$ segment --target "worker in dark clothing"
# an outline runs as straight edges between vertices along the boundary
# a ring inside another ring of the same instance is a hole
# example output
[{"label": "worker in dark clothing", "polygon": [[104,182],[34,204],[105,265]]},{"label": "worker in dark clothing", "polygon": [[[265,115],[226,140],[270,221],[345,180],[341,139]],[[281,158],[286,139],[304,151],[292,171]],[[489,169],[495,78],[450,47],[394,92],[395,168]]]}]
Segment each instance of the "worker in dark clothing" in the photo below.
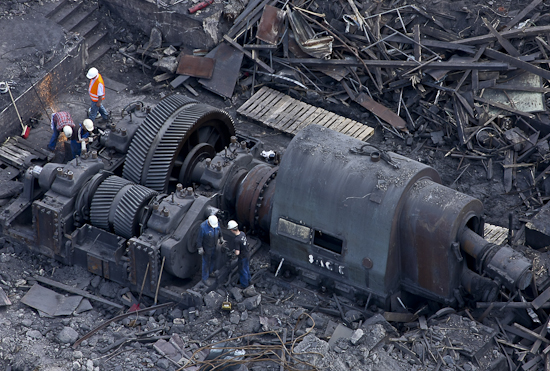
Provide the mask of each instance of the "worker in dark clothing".
[{"label": "worker in dark clothing", "polygon": [[93,121],[89,119],[85,119],[82,124],[80,124],[79,128],[73,132],[71,139],[71,146],[73,158],[81,155],[83,149],[85,149],[87,143],[91,143],[93,139],[90,135],[94,130],[94,126]]},{"label": "worker in dark clothing", "polygon": [[213,215],[208,217],[208,219],[201,224],[197,240],[198,252],[202,257],[202,281],[206,282],[212,272],[214,271],[216,259],[216,249],[218,241],[222,244],[223,240],[216,216]]},{"label": "worker in dark clothing", "polygon": [[238,266],[240,282],[243,289],[249,286],[251,277],[250,276],[249,262],[250,256],[249,245],[245,233],[238,229],[238,223],[231,219],[228,223],[228,229],[232,232],[234,236],[233,243],[232,247],[235,253],[238,257]]},{"label": "worker in dark clothing", "polygon": [[61,111],[56,113],[52,114],[51,121],[51,126],[53,133],[50,141],[47,148],[51,151],[55,150],[56,145],[60,132],[63,132],[69,141],[72,136],[75,125],[70,113]]}]

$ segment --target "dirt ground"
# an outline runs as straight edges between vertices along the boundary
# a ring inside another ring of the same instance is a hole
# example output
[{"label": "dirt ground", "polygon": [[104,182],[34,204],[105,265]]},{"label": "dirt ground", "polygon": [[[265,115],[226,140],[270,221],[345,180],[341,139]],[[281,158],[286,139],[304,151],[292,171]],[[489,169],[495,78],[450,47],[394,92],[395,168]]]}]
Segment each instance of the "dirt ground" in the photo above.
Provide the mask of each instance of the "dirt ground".
[{"label": "dirt ground", "polygon": [[[253,259],[251,271],[257,275],[253,289],[246,292],[223,287],[211,296],[201,308],[159,310],[112,323],[74,349],[71,344],[99,324],[120,313],[111,307],[91,301],[94,309],[70,316],[50,318],[23,304],[20,300],[36,281],[31,277],[40,275],[118,302],[125,291],[123,287],[93,275],[81,268],[64,266],[44,256],[32,254],[21,246],[13,245],[0,238],[0,286],[7,293],[13,305],[0,308],[0,370],[142,370],[161,369],[174,370],[180,368],[152,346],[160,338],[167,340],[175,334],[182,337],[188,351],[193,352],[209,343],[232,338],[231,349],[247,349],[248,354],[259,351],[246,346],[277,343],[277,337],[272,334],[268,341],[246,336],[251,333],[288,329],[288,337],[299,338],[302,345],[300,352],[314,352],[307,356],[292,355],[305,362],[294,369],[351,370],[476,370],[489,369],[490,359],[485,363],[457,357],[441,364],[429,357],[429,349],[421,350],[427,360],[419,364],[408,354],[392,344],[370,344],[368,339],[410,336],[415,329],[405,325],[394,328],[383,321],[365,324],[364,313],[374,315],[379,310],[373,306],[365,313],[351,302],[343,301],[346,315],[353,316],[358,311],[364,314],[351,321],[353,330],[362,330],[356,343],[341,342],[329,351],[324,340],[340,319],[332,315],[315,312],[302,323],[297,319],[311,306],[327,306],[336,312],[338,308],[331,298],[303,285],[278,279],[270,280],[262,275],[269,263],[264,249]],[[503,184],[503,166],[495,162],[493,178],[489,179],[482,163],[477,160],[460,160],[447,155],[458,142],[452,141],[437,147],[426,137],[415,137],[409,144],[377,124],[373,117],[357,104],[343,105],[320,100],[316,97],[303,97],[306,102],[375,127],[375,134],[369,141],[384,150],[397,153],[434,167],[441,176],[443,184],[483,201],[487,223],[508,227],[510,212],[513,217],[513,230],[518,231],[531,213],[516,193],[506,194]],[[109,37],[113,40],[112,49],[95,65],[102,74],[127,87],[119,93],[109,91],[105,105],[116,119],[127,104],[138,100],[152,105],[174,91],[162,83],[157,83],[152,79],[159,71],[147,70],[125,59],[117,50],[131,44],[120,40],[132,40],[133,44],[145,44],[150,38],[102,11],[101,20],[110,31]],[[454,16],[456,20],[444,19],[445,25],[464,38],[487,33],[479,18],[484,16],[505,22],[532,1],[465,1],[428,0],[413,2],[431,11]],[[262,140],[267,148],[283,154],[291,138],[284,134],[249,121],[235,112],[250,97],[247,88],[238,85],[232,99],[224,99],[194,84],[200,100],[229,112],[234,119],[238,132]],[[87,81],[83,75],[57,101],[58,108],[71,111],[76,121],[84,119],[88,105]],[[22,17],[32,9],[57,0],[0,0],[0,20]],[[316,1],[311,11],[327,14],[327,18],[339,18],[343,15],[341,1]],[[261,361],[244,365],[237,364],[230,369],[279,370],[280,365],[272,362]],[[527,188],[530,172],[518,169],[517,188]],[[236,310],[224,312],[218,306],[226,297],[231,299]],[[426,311],[430,324],[437,327],[439,318],[431,311]],[[405,1],[381,1],[390,8],[404,6]],[[470,327],[479,332],[483,324],[471,320]],[[495,359],[503,354],[497,346],[491,351]],[[368,7],[380,2],[363,1],[363,6]],[[542,2],[540,9],[548,12],[548,6]],[[182,86],[176,92],[189,95]],[[152,305],[151,298],[144,298],[145,304]],[[148,84],[153,84],[149,90],[141,89]]]}]

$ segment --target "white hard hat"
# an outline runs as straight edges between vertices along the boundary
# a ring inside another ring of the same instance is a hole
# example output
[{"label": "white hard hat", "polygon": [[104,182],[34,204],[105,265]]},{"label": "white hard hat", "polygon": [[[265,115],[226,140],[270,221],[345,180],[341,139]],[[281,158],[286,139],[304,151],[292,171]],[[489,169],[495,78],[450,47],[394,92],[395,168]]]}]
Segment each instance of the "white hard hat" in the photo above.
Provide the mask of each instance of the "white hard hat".
[{"label": "white hard hat", "polygon": [[68,139],[70,139],[72,137],[73,131],[71,127],[67,125],[63,127],[63,132]]},{"label": "white hard hat", "polygon": [[93,67],[89,69],[86,76],[88,79],[92,79],[96,77],[98,75],[98,71],[97,68]]},{"label": "white hard hat", "polygon": [[218,227],[218,218],[216,216],[212,215],[208,217],[208,222],[211,227],[216,228]]},{"label": "white hard hat", "polygon": [[236,221],[232,220],[230,220],[227,225],[228,227],[228,229],[233,230],[238,228],[238,223]]},{"label": "white hard hat", "polygon": [[94,125],[93,121],[89,119],[85,119],[83,122],[83,126],[85,127],[87,131],[92,132],[94,129]]}]

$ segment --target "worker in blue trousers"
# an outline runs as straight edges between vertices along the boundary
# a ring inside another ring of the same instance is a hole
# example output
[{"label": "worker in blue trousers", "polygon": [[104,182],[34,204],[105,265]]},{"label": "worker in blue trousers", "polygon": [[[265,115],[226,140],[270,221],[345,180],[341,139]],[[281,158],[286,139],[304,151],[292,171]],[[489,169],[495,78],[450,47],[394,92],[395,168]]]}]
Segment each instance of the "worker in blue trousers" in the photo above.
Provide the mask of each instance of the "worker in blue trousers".
[{"label": "worker in blue trousers", "polygon": [[232,242],[232,247],[234,251],[238,258],[239,281],[242,288],[245,288],[249,286],[251,277],[250,275],[249,262],[250,257],[249,244],[246,237],[245,233],[239,230],[237,221],[231,220],[228,223],[228,228],[235,237]]},{"label": "worker in blue trousers", "polygon": [[89,136],[94,131],[94,126],[93,121],[89,119],[85,119],[82,124],[80,124],[78,129],[73,132],[71,139],[71,146],[73,157],[80,156],[83,150],[87,148],[86,145],[92,142],[93,138]]},{"label": "worker in blue trousers", "polygon": [[215,215],[210,215],[207,220],[201,223],[197,240],[198,252],[202,257],[202,281],[206,282],[209,277],[213,272],[215,268],[217,245],[219,242],[220,244],[224,243],[219,226],[218,219]]}]

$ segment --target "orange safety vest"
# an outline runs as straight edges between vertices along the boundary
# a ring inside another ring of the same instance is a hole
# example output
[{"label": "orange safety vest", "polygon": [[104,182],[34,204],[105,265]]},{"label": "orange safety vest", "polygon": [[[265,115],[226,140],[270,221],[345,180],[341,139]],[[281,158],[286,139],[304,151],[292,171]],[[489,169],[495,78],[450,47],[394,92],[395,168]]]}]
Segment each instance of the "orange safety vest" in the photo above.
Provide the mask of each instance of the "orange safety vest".
[{"label": "orange safety vest", "polygon": [[99,84],[102,84],[104,88],[104,96],[105,94],[105,88],[103,80],[101,75],[99,73],[98,76],[94,79],[90,80],[89,87],[89,93],[90,97],[93,102],[97,102],[98,100],[98,90]]}]

